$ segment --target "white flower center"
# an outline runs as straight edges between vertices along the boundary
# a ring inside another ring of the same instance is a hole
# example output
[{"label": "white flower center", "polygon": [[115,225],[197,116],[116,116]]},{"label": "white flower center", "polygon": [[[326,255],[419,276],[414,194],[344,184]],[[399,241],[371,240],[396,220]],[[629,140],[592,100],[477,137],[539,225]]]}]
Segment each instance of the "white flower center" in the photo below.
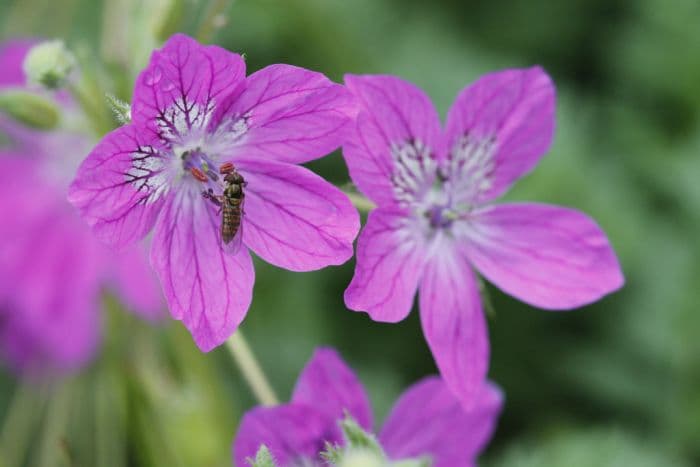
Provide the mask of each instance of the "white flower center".
[{"label": "white flower center", "polygon": [[496,139],[490,136],[476,138],[469,134],[464,134],[445,159],[438,161],[430,148],[418,140],[410,140],[399,144],[393,143],[390,150],[393,161],[393,171],[391,177],[395,198],[401,206],[409,208],[419,220],[427,234],[439,230],[450,229],[455,221],[467,218],[472,209],[479,203],[479,197],[492,187],[492,178],[495,167]]}]

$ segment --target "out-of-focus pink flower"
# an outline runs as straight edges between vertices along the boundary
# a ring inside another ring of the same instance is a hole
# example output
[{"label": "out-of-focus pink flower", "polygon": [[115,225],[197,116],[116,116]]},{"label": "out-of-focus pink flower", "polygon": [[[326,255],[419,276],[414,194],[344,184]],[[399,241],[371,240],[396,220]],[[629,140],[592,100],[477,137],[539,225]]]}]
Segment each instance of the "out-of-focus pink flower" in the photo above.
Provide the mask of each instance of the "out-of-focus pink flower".
[{"label": "out-of-focus pink flower", "polygon": [[[322,74],[287,65],[271,65],[245,78],[245,64],[241,56],[216,46],[203,46],[185,35],[175,35],[151,57],[150,63],[137,79],[131,108],[132,122],[106,135],[80,167],[70,191],[70,199],[100,238],[117,246],[129,245],[154,229],[150,259],[160,279],[172,316],[185,324],[202,350],[207,351],[227,340],[243,319],[251,302],[254,271],[249,249],[271,264],[295,271],[306,271],[344,263],[353,255],[352,243],[359,229],[359,216],[347,197],[338,189],[299,164],[321,157],[340,146],[348,126],[352,100],[345,88],[330,81]],[[222,207],[228,219],[239,218],[240,226],[228,240],[222,231]],[[227,179],[220,171],[224,163],[237,178]]]},{"label": "out-of-focus pink flower", "polygon": [[419,304],[423,331],[446,384],[468,407],[488,370],[489,342],[474,268],[502,290],[534,306],[552,310],[570,309],[590,303],[621,287],[624,280],[616,257],[604,233],[590,217],[570,209],[534,203],[490,204],[533,167],[550,146],[554,128],[555,91],[549,76],[539,67],[501,71],[483,77],[460,93],[449,113],[445,131],[429,98],[418,88],[393,76],[346,76],[346,84],[357,99],[360,107],[354,130],[343,150],[352,179],[360,191],[379,206],[371,212],[358,241],[356,273],[344,296],[349,309],[368,312],[374,321],[399,322],[410,312],[416,290],[420,290]]},{"label": "out-of-focus pink flower", "polygon": [[[92,141],[84,127],[73,130],[63,129],[47,132],[31,130],[0,115],[0,132],[9,139],[8,145],[0,148],[0,273],[0,350],[8,362],[19,371],[45,374],[76,369],[91,359],[99,343],[101,292],[106,290],[116,294],[128,308],[148,319],[156,319],[161,313],[163,302],[156,279],[147,262],[145,252],[140,246],[121,253],[114,253],[97,240],[67,200],[68,186],[79,162],[89,150]],[[22,62],[33,41],[11,41],[0,45],[0,91],[13,88],[27,89],[22,72]],[[68,127],[80,120],[80,112],[67,95],[63,94],[57,98],[64,112],[64,126]]]},{"label": "out-of-focus pink flower", "polygon": [[[246,458],[253,457],[262,443],[268,448],[280,467],[301,465],[322,466],[327,464],[319,457],[328,443],[342,445],[344,440],[338,423],[348,414],[365,430],[372,431],[371,405],[360,381],[332,349],[318,349],[298,379],[290,402],[276,407],[257,407],[245,414],[234,442],[233,457],[236,465],[246,465]],[[465,410],[439,377],[427,377],[407,389],[395,404],[377,438],[391,461],[427,456],[432,459],[434,467],[467,467],[475,465],[476,458],[491,438],[502,407],[502,396],[500,390],[490,383],[482,383],[476,390],[476,402],[470,410]]]}]

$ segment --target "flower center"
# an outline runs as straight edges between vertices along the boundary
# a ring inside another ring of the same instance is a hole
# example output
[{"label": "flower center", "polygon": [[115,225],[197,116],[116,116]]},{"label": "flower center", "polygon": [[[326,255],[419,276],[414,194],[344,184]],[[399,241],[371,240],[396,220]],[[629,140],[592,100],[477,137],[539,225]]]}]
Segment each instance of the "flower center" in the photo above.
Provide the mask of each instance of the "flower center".
[{"label": "flower center", "polygon": [[195,148],[182,151],[179,156],[182,162],[182,167],[185,172],[189,172],[194,178],[201,182],[206,182],[210,180],[215,183],[219,181],[219,176],[217,173],[217,168],[210,157],[198,147]]},{"label": "flower center", "polygon": [[455,220],[459,217],[457,212],[453,210],[450,206],[444,205],[432,205],[424,214],[433,229],[438,229],[449,228]]}]

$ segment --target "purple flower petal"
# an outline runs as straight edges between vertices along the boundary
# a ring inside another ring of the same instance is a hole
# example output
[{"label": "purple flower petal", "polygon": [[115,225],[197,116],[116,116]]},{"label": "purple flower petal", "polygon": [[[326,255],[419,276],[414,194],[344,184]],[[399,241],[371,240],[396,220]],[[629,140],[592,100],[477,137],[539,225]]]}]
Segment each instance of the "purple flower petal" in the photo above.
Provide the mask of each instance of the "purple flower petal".
[{"label": "purple flower petal", "polygon": [[231,145],[228,154],[251,158],[262,158],[291,163],[302,163],[319,158],[338,148],[341,144],[350,121],[348,116],[354,109],[352,98],[344,87],[334,83],[320,73],[289,65],[278,64],[267,67],[249,76],[246,81],[246,89],[230,108],[225,109],[226,114],[232,118],[242,118],[246,126],[245,134]]},{"label": "purple flower petal", "polygon": [[24,86],[27,82],[23,70],[23,65],[24,59],[28,51],[36,42],[36,40],[26,39],[10,40],[0,44],[0,70],[3,70],[0,74],[0,87],[19,86]]},{"label": "purple flower petal", "polygon": [[212,119],[215,107],[237,97],[243,88],[245,76],[245,63],[240,56],[217,46],[202,46],[193,39],[181,34],[176,34],[169,39],[162,48],[152,54],[148,67],[140,73],[135,86],[132,107],[132,120],[139,127],[152,129],[164,139],[174,141],[187,134],[187,138],[194,139],[190,129],[202,130],[196,136],[203,137],[208,125],[217,125]]},{"label": "purple flower petal", "polygon": [[513,182],[531,170],[549,147],[553,137],[554,125],[555,90],[549,77],[539,66],[527,69],[512,69],[485,75],[461,92],[447,116],[447,148],[452,159],[464,161],[461,166],[469,172],[461,175],[462,180],[479,189],[473,196],[473,203],[482,203],[493,199],[505,192]]},{"label": "purple flower petal", "polygon": [[466,259],[446,248],[434,256],[426,267],[420,286],[419,299],[421,320],[424,333],[437,365],[448,387],[462,403],[466,410],[470,410],[474,403],[478,388],[482,385],[487,375],[489,356],[489,345],[487,325],[482,309],[479,291],[474,274],[467,263]]},{"label": "purple flower petal", "polygon": [[109,265],[114,271],[114,281],[117,293],[121,301],[133,312],[146,319],[154,321],[164,316],[164,301],[160,286],[153,270],[148,262],[145,248],[141,245],[137,245],[122,251],[114,252],[108,257],[111,261]]},{"label": "purple flower petal", "polygon": [[532,305],[547,309],[570,309],[592,302],[621,287],[624,281],[619,263],[605,234],[593,220],[578,211],[561,207],[529,203],[495,205],[474,213],[465,248],[465,252],[481,273],[504,291]]},{"label": "purple flower petal", "polygon": [[144,237],[152,228],[163,203],[164,196],[167,191],[165,173],[165,159],[158,149],[157,140],[132,125],[126,125],[115,130],[104,137],[79,167],[76,177],[69,189],[69,200],[80,212],[82,216],[93,228],[97,236],[107,242],[119,247],[132,243]]},{"label": "purple flower petal", "polygon": [[[321,348],[316,350],[311,360],[307,364],[298,379],[290,403],[312,406],[324,414],[329,420],[338,421],[343,418],[346,411],[364,428],[368,430],[372,430],[372,416],[370,402],[364,388],[354,373],[333,349]],[[340,440],[341,433],[337,424],[333,431]]]},{"label": "purple flower petal", "polygon": [[395,181],[400,168],[392,151],[405,145],[418,146],[425,149],[433,158],[439,158],[443,156],[442,135],[439,118],[429,98],[417,87],[396,77],[379,75],[373,76],[345,75],[345,82],[358,101],[359,109],[355,127],[348,140],[344,145],[343,152],[352,179],[360,191],[380,206],[396,204],[396,192]]},{"label": "purple flower petal", "polygon": [[428,377],[408,388],[394,405],[384,425],[379,438],[390,459],[399,460],[413,457],[428,456],[432,458],[434,467],[474,466],[478,455],[487,443],[496,427],[497,419],[502,407],[502,396],[500,390],[490,384],[482,384],[477,392],[477,399],[472,409],[467,412],[439,377]]},{"label": "purple flower petal", "polygon": [[[37,315],[35,310],[23,308],[15,303],[5,303],[8,309],[6,314],[0,313],[0,351],[15,371],[33,375],[50,376],[53,372],[60,373],[74,371],[80,368],[94,357],[100,341],[98,305],[94,297],[89,297],[85,294],[73,294],[69,296],[63,292],[55,291],[54,298],[62,300],[53,302],[56,308],[45,310],[47,314]],[[79,287],[79,284],[71,283],[71,286]]]},{"label": "purple flower petal", "polygon": [[11,189],[1,199],[13,202],[14,207],[0,201],[0,213],[5,219],[8,206],[23,214],[0,231],[0,308],[5,308],[7,312],[0,320],[0,345],[5,357],[18,370],[33,372],[67,371],[77,369],[93,356],[98,343],[99,327],[98,297],[100,276],[101,248],[93,239],[92,235],[67,204],[44,186],[32,184],[23,190],[19,186],[14,201]]},{"label": "purple flower petal", "polygon": [[369,213],[367,222],[359,238],[357,248],[357,262],[354,276],[344,295],[346,306],[353,310],[368,312],[373,320],[385,322],[396,322],[405,318],[410,311],[422,272],[426,254],[421,245],[414,241],[403,226],[404,220],[403,215],[387,208],[378,208]]},{"label": "purple flower petal", "polygon": [[324,449],[324,440],[332,442],[340,442],[341,440],[328,433],[329,428],[334,427],[335,421],[331,420],[312,406],[293,404],[289,404],[271,408],[257,407],[246,413],[242,420],[233,445],[233,457],[236,466],[247,466],[246,458],[254,458],[261,444],[265,444],[268,448],[279,466],[309,465],[303,461],[316,461],[313,465],[323,466],[319,455]]},{"label": "purple flower petal", "polygon": [[308,271],[346,262],[353,254],[352,243],[359,229],[359,215],[346,196],[337,188],[304,167],[267,160],[251,160],[247,159],[234,162],[246,180],[243,226],[244,243],[267,262],[293,271]]},{"label": "purple flower petal", "polygon": [[201,351],[208,351],[224,342],[235,330],[243,319],[251,302],[254,273],[252,262],[247,249],[242,249],[235,255],[228,255],[222,250],[219,232],[221,219],[214,208],[203,202],[194,185],[186,185],[165,205],[156,224],[151,251],[151,263],[159,277],[172,317],[179,320],[189,329]]}]

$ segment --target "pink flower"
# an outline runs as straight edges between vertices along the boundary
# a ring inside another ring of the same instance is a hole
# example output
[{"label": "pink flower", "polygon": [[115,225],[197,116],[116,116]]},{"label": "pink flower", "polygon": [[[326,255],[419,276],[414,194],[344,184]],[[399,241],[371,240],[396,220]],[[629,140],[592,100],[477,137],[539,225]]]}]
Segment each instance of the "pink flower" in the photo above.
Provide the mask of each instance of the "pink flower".
[{"label": "pink flower", "polygon": [[[306,271],[343,263],[353,255],[352,243],[359,229],[358,215],[344,193],[299,164],[321,157],[339,147],[344,137],[352,101],[346,90],[321,74],[288,65],[271,65],[245,78],[245,65],[242,57],[215,46],[202,46],[184,35],[174,35],[160,51],[154,52],[147,68],[138,77],[132,102],[132,122],[108,134],[84,161],[71,188],[70,199],[100,238],[116,246],[130,245],[154,229],[150,260],[160,278],[172,316],[185,324],[202,350],[207,351],[227,340],[243,319],[251,302],[254,272],[249,249],[271,264],[295,271]],[[240,228],[227,227],[232,240],[223,235],[221,206],[236,207],[237,212],[223,210],[228,219],[240,218]],[[226,163],[229,175],[219,173]]]},{"label": "pink flower", "polygon": [[[14,368],[23,372],[46,374],[77,369],[93,356],[99,342],[100,301],[105,288],[116,294],[131,309],[150,320],[158,317],[162,308],[162,298],[155,278],[147,263],[144,251],[136,246],[118,255],[101,245],[84,224],[66,198],[70,180],[82,156],[88,152],[91,140],[84,132],[61,130],[42,132],[26,128],[0,115],[0,131],[9,138],[10,147],[0,148],[0,216],[3,220],[0,232],[0,351]],[[0,45],[0,89],[19,88],[25,89],[22,62],[33,41],[11,41]],[[80,118],[79,112],[69,97],[64,94],[58,97],[66,121]]]},{"label": "pink flower", "polygon": [[[360,381],[332,349],[318,349],[298,379],[290,403],[274,407],[257,407],[244,415],[234,443],[233,454],[235,465],[247,465],[245,458],[254,457],[261,444],[266,445],[280,467],[299,465],[326,466],[319,456],[325,449],[325,442],[342,445],[343,441],[339,423],[348,412],[364,430],[372,430],[371,406]],[[403,393],[392,409],[377,438],[391,461],[426,456],[432,457],[434,467],[474,467],[477,456],[491,438],[502,407],[501,391],[489,383],[482,383],[475,390],[475,402],[470,410],[466,412],[439,377],[427,377],[412,386]]]},{"label": "pink flower", "polygon": [[442,130],[439,118],[427,95],[411,84],[391,76],[346,76],[346,84],[360,103],[355,129],[343,150],[351,177],[359,190],[379,206],[371,212],[358,241],[356,272],[344,296],[348,308],[367,312],[376,321],[395,322],[404,319],[410,310],[417,289],[423,330],[446,384],[468,408],[487,372],[489,352],[487,328],[474,269],[504,291],[531,305],[552,310],[571,309],[594,301],[624,284],[619,264],[604,233],[592,219],[572,209],[532,203],[490,204],[535,165],[551,144],[554,126],[555,89],[549,77],[540,67],[500,71],[484,76],[461,92],[447,116],[446,130]]}]

